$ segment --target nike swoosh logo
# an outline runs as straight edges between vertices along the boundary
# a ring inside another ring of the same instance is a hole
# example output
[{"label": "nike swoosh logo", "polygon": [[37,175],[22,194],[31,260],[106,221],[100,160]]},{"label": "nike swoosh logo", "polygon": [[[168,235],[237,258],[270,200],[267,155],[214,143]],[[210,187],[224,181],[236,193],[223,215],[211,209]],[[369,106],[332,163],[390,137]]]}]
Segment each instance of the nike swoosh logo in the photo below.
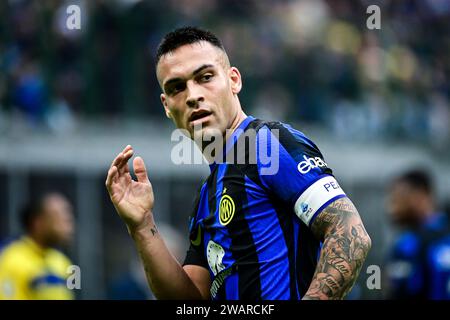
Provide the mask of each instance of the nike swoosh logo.
[{"label": "nike swoosh logo", "polygon": [[201,243],[201,230],[200,223],[198,226],[197,235],[195,239],[196,240],[191,240],[192,244],[195,246],[199,246]]}]

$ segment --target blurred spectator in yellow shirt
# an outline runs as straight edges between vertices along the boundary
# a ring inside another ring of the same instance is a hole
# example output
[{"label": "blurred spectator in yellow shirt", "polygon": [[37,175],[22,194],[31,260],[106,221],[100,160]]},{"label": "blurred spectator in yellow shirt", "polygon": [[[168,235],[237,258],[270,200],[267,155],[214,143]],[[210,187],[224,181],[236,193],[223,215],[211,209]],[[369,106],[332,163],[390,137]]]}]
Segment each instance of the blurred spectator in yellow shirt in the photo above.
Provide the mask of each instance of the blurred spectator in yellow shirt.
[{"label": "blurred spectator in yellow shirt", "polygon": [[13,241],[0,249],[0,299],[23,299],[30,300],[49,299],[73,299],[75,294],[66,286],[67,279],[70,274],[69,267],[72,263],[66,255],[57,249],[69,245],[73,237],[74,231],[74,221],[71,203],[62,195],[57,193],[48,193],[34,202],[29,203],[22,212],[22,222],[26,233],[20,239]]}]

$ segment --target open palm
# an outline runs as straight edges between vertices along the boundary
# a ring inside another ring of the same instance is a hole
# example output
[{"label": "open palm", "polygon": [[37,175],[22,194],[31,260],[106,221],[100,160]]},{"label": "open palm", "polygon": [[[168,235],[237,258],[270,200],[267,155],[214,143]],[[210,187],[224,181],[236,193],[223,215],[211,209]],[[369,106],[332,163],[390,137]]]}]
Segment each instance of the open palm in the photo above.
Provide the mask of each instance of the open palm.
[{"label": "open palm", "polygon": [[153,208],[154,198],[152,187],[147,175],[147,173],[143,159],[137,156],[133,161],[134,171],[138,181],[134,181],[131,177],[128,166],[128,162],[133,154],[133,149],[128,145],[114,160],[108,172],[108,175],[105,183],[111,199],[120,217],[122,218],[129,228],[136,228],[145,224]]}]

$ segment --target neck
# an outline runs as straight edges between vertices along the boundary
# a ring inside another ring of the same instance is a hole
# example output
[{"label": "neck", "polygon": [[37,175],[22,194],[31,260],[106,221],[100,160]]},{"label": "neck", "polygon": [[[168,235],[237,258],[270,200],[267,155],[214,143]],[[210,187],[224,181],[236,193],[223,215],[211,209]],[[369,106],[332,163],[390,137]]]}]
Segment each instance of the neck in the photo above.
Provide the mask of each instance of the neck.
[{"label": "neck", "polygon": [[42,238],[37,236],[36,234],[29,234],[28,236],[39,248],[46,249],[48,246]]},{"label": "neck", "polygon": [[228,130],[227,130],[225,134],[225,137],[224,144],[228,139],[239,126],[244,120],[247,116],[241,109],[238,112],[238,113],[234,119],[233,120]]},{"label": "neck", "polygon": [[424,208],[422,216],[422,220],[424,221],[428,221],[431,217],[435,215],[435,208],[431,205],[430,205],[425,208]]},{"label": "neck", "polygon": [[[205,158],[210,164],[214,162],[222,151],[228,140],[233,133],[245,119],[247,116],[240,107],[239,110],[224,133],[219,145],[214,145],[214,142],[205,144],[202,147],[202,153]],[[207,146],[211,145],[211,143],[213,148]]]}]

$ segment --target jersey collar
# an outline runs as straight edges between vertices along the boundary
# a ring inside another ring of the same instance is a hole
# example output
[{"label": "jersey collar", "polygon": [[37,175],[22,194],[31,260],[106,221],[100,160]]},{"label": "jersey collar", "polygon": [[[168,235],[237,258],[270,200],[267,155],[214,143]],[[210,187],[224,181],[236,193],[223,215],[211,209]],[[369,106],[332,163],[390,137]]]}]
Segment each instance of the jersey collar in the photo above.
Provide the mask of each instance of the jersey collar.
[{"label": "jersey collar", "polygon": [[24,237],[23,235],[23,240],[28,246],[30,248],[35,252],[40,255],[45,255],[46,249],[41,246],[29,236],[25,235]]},{"label": "jersey collar", "polygon": [[[248,126],[255,118],[252,116],[247,116],[241,123],[234,131],[230,137],[227,140],[225,144],[224,149],[225,152],[222,154],[226,155],[231,149],[234,145],[238,139],[239,137]],[[216,161],[215,161],[209,164],[209,165],[211,172],[216,168],[218,162]],[[228,143],[231,141],[233,143]]]}]

